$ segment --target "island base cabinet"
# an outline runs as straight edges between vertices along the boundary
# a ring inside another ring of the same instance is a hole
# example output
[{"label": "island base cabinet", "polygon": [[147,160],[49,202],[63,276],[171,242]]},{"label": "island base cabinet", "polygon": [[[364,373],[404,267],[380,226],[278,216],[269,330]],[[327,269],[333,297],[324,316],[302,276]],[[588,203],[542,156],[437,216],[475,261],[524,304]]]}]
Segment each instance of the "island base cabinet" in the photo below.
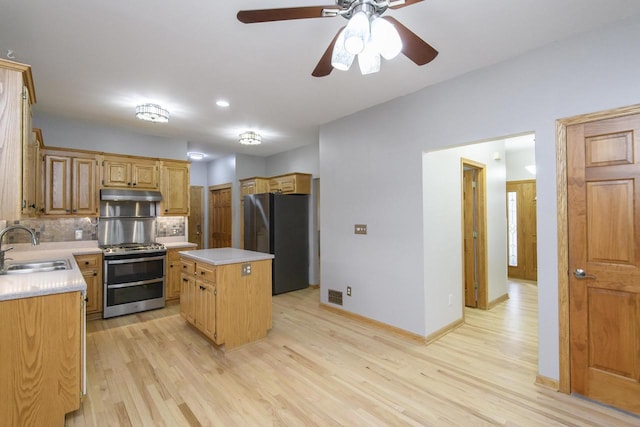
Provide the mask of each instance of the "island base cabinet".
[{"label": "island base cabinet", "polygon": [[217,339],[225,343],[225,349],[229,349],[264,338],[272,327],[272,309],[271,260],[265,260],[250,263],[251,274],[245,276],[242,271],[246,264],[231,264],[218,266],[217,306],[218,310],[217,323]]},{"label": "island base cabinet", "polygon": [[2,425],[13,426],[63,426],[65,414],[79,409],[82,390],[82,340],[83,328],[81,320],[83,313],[81,292],[69,292],[59,294],[10,300],[0,302],[0,394],[0,414]]},{"label": "island base cabinet", "polygon": [[180,312],[183,317],[213,342],[222,346],[225,351],[266,337],[267,333],[272,327],[272,311],[271,260],[264,260],[247,263],[228,264],[215,266],[200,262],[194,262],[183,257],[182,262],[183,267],[181,279],[182,289],[180,300]]}]

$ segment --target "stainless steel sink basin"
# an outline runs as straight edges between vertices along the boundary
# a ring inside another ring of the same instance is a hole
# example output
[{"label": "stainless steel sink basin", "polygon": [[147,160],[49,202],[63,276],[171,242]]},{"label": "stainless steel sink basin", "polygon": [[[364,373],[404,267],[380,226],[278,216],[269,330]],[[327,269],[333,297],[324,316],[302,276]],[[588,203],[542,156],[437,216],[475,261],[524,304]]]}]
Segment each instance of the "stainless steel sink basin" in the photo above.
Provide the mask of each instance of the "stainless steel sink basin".
[{"label": "stainless steel sink basin", "polygon": [[72,269],[67,259],[60,259],[62,260],[39,261],[7,264],[6,267],[5,274],[23,274],[41,272],[48,272],[60,270],[67,270]]}]

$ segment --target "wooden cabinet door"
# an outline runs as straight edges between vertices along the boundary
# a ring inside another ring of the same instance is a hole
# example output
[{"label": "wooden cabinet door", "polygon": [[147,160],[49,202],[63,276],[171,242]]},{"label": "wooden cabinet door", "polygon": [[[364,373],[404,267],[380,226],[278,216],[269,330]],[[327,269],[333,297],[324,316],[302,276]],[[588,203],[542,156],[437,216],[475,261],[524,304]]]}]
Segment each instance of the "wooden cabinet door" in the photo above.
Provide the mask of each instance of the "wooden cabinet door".
[{"label": "wooden cabinet door", "polygon": [[196,280],[192,275],[182,273],[181,276],[180,311],[183,318],[190,323],[195,325],[195,308],[194,304],[195,302]]},{"label": "wooden cabinet door", "polygon": [[201,280],[196,280],[195,299],[195,326],[209,338],[214,341],[216,340],[215,329],[215,285]]},{"label": "wooden cabinet door", "polygon": [[202,283],[199,298],[202,301],[201,306],[202,311],[201,315],[203,316],[201,323],[201,328],[200,328],[205,335],[215,342],[217,337],[215,332],[216,332],[216,286],[208,283]]},{"label": "wooden cabinet door", "polygon": [[75,255],[74,257],[79,267],[87,286],[86,305],[86,314],[98,313],[103,311],[103,294],[102,271],[102,254],[84,254],[82,255]]},{"label": "wooden cabinet door", "polygon": [[82,270],[83,277],[87,286],[86,305],[86,314],[90,314],[100,312],[102,312],[102,284],[99,278],[97,270]]},{"label": "wooden cabinet door", "polygon": [[131,164],[131,186],[135,188],[146,189],[158,189],[158,171],[157,162],[148,162],[136,161]]},{"label": "wooden cabinet door", "polygon": [[169,260],[167,263],[168,267],[167,274],[167,285],[166,287],[167,291],[166,300],[172,300],[180,298],[180,281],[180,260]]},{"label": "wooden cabinet door", "polygon": [[163,162],[161,168],[161,191],[162,195],[161,210],[162,215],[189,215],[189,163]]},{"label": "wooden cabinet door", "polygon": [[131,186],[131,163],[125,160],[109,159],[105,159],[103,163],[103,180],[102,185],[105,187],[124,187],[126,188]]},{"label": "wooden cabinet door", "polygon": [[72,161],[72,213],[80,215],[94,215],[98,214],[97,203],[96,160],[92,158],[73,158]]},{"label": "wooden cabinet door", "polygon": [[44,155],[45,184],[44,195],[45,196],[44,205],[44,213],[47,215],[66,215],[71,213],[71,158],[66,156],[52,155]]}]

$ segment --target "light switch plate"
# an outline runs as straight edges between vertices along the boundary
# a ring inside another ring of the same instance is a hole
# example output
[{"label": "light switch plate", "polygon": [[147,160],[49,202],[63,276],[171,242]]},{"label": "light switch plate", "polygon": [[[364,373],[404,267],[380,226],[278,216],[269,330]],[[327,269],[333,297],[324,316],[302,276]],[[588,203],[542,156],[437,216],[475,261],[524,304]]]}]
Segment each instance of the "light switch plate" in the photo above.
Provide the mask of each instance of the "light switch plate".
[{"label": "light switch plate", "polygon": [[367,225],[365,224],[355,224],[354,229],[354,234],[361,234],[366,235],[367,233]]}]

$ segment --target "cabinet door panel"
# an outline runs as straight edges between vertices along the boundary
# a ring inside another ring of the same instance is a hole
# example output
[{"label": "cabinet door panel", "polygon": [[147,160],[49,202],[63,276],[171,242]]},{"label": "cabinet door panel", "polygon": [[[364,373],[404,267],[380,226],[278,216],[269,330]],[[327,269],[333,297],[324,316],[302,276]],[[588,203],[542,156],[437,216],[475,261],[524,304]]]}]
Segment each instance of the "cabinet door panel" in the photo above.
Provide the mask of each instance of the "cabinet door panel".
[{"label": "cabinet door panel", "polygon": [[71,157],[52,155],[45,155],[45,214],[52,215],[65,215],[71,212]]},{"label": "cabinet door panel", "polygon": [[153,163],[132,163],[131,168],[132,177],[131,178],[132,186],[136,188],[147,189],[157,189],[158,185],[157,166],[155,162]]},{"label": "cabinet door panel", "polygon": [[131,183],[130,176],[130,163],[123,161],[109,160],[105,160],[103,164],[103,186],[108,187],[129,187]]},{"label": "cabinet door panel", "polygon": [[75,214],[86,214],[90,215],[97,214],[97,196],[96,173],[96,164],[94,159],[86,158],[73,158],[73,196],[72,200],[73,206],[72,212]]}]

